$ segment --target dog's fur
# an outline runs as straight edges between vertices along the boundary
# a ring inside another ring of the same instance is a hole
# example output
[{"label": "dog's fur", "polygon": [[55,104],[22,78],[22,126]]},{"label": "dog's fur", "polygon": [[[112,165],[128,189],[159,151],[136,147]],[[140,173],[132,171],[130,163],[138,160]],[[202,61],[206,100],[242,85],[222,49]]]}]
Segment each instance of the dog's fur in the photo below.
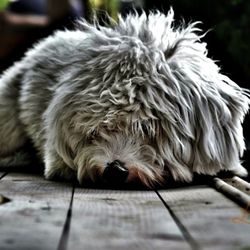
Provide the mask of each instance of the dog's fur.
[{"label": "dog's fur", "polygon": [[69,179],[77,177],[80,183],[87,179],[97,180],[101,176],[107,164],[117,159],[125,164],[129,170],[128,182],[137,181],[149,186],[156,182],[165,182],[170,175],[176,180],[191,181],[193,172],[214,175],[221,170],[228,170],[240,175],[246,174],[246,170],[241,166],[239,158],[245,150],[241,124],[249,106],[249,94],[220,72],[219,67],[207,55],[206,44],[202,41],[195,23],[173,27],[173,13],[171,9],[168,14],[152,13],[147,17],[145,13],[140,16],[132,13],[124,19],[120,17],[118,23],[113,28],[89,24],[83,20],[80,24],[80,29],[73,31],[59,31],[39,43],[27,53],[23,59],[5,72],[0,79],[0,156],[5,157],[12,154],[24,145],[29,137],[45,164],[45,178],[59,176]]}]

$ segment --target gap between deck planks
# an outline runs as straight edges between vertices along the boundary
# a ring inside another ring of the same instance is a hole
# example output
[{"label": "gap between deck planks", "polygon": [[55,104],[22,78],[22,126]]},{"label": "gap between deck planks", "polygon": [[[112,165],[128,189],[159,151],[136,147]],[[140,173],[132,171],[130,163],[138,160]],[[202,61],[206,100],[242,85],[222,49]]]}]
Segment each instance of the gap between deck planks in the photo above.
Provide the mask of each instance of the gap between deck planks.
[{"label": "gap between deck planks", "polygon": [[38,250],[57,249],[58,243],[62,230],[67,212],[69,203],[71,197],[72,189],[71,185],[67,185],[59,183],[51,183],[36,175],[13,174],[9,174],[0,179],[0,193],[11,200],[11,201],[0,206],[0,249],[3,250],[7,249],[24,250]]},{"label": "gap between deck planks", "polygon": [[[163,199],[191,237],[191,243],[186,241],[183,234],[169,212],[154,192],[150,191],[117,191],[76,188],[72,201],[71,214],[68,218],[70,227],[67,232],[63,231],[72,194],[72,187],[68,184],[55,183],[46,181],[39,177],[33,175],[15,174],[9,174],[0,181],[0,191],[13,200],[0,207],[0,249],[56,249],[61,250],[76,249],[124,249],[128,250],[139,249],[210,249],[242,249],[250,246],[249,234],[250,224],[244,224],[235,223],[233,219],[242,215],[241,210],[233,203],[211,188],[205,187],[198,187],[159,191],[159,195]],[[60,246],[59,241],[64,243]]]},{"label": "gap between deck planks", "polygon": [[137,249],[143,249],[147,250],[158,249],[190,249],[181,232],[169,213],[165,208],[160,200],[153,191],[141,191],[89,190],[76,188],[74,198],[71,225],[68,249],[106,249],[115,250],[120,249],[124,250]]},{"label": "gap between deck planks", "polygon": [[238,249],[245,250],[250,250],[250,214],[245,210],[239,207],[234,203],[215,190],[209,187],[197,188],[188,187],[190,188],[174,190],[163,190],[159,192],[164,200],[173,211],[185,227],[188,228],[189,232],[195,240],[203,249],[210,250],[230,250],[230,249],[234,250]]},{"label": "gap between deck planks", "polygon": [[0,180],[6,175],[8,174],[4,172],[0,172]]}]

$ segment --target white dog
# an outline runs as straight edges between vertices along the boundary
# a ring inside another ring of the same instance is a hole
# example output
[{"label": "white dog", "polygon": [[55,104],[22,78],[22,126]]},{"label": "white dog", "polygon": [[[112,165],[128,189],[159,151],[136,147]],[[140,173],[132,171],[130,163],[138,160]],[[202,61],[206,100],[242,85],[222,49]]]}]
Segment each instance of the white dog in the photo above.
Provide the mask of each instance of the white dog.
[{"label": "white dog", "polygon": [[15,153],[30,139],[45,165],[45,177],[49,179],[58,176],[68,179],[77,178],[81,184],[86,180],[103,181],[118,185],[122,183],[139,182],[151,187],[155,183],[164,183],[170,177],[180,181],[191,181],[193,172],[214,175],[221,170],[228,170],[240,175],[246,175],[246,170],[241,166],[239,158],[245,150],[241,124],[249,106],[249,94],[220,72],[214,61],[207,57],[206,43],[200,41],[199,31],[195,23],[185,26],[173,27],[173,13],[171,9],[168,14],[152,13],[147,17],[145,13],[140,16],[133,14],[124,19],[120,17],[118,23],[113,27],[103,27],[82,21],[80,30],[59,32],[42,41],[29,51],[23,59],[5,72],[0,79],[0,154],[3,158]]}]

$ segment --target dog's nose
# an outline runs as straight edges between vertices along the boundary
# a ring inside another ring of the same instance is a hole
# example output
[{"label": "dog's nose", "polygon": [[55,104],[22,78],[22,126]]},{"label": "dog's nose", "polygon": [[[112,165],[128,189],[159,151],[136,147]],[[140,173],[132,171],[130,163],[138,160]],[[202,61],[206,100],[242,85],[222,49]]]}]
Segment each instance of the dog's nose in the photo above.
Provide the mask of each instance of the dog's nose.
[{"label": "dog's nose", "polygon": [[112,184],[120,184],[125,182],[128,176],[129,172],[128,170],[122,162],[118,160],[115,160],[114,162],[108,163],[103,173],[103,179],[109,183]]}]

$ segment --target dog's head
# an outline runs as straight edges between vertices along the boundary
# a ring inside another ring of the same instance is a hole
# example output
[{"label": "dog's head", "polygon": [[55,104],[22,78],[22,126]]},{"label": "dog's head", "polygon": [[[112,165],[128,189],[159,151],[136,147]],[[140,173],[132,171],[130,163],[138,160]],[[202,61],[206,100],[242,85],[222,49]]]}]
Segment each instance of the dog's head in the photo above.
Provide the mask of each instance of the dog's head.
[{"label": "dog's head", "polygon": [[[54,119],[53,125],[55,129],[57,150],[66,163],[77,170],[78,179],[81,182],[88,178],[95,180],[101,179],[112,183],[129,182],[140,182],[151,187],[155,182],[162,183],[167,175],[171,175],[174,179],[187,181],[191,180],[193,171],[214,174],[225,164],[236,161],[235,157],[244,147],[243,138],[229,139],[232,133],[228,124],[233,115],[236,122],[232,125],[236,129],[240,129],[240,121],[247,109],[247,101],[241,89],[223,75],[219,73],[219,69],[213,61],[207,57],[206,44],[200,42],[200,36],[196,34],[198,30],[194,24],[177,27],[173,27],[173,10],[166,16],[159,13],[147,15],[131,15],[124,19],[120,18],[119,23],[113,28],[95,27],[83,22],[82,25],[87,35],[86,41],[82,41],[82,53],[64,77],[64,82],[70,84],[62,84],[52,107]],[[225,156],[223,149],[226,144],[233,156]],[[236,140],[233,146],[224,140]],[[208,170],[204,168],[204,164],[209,165]]]}]

